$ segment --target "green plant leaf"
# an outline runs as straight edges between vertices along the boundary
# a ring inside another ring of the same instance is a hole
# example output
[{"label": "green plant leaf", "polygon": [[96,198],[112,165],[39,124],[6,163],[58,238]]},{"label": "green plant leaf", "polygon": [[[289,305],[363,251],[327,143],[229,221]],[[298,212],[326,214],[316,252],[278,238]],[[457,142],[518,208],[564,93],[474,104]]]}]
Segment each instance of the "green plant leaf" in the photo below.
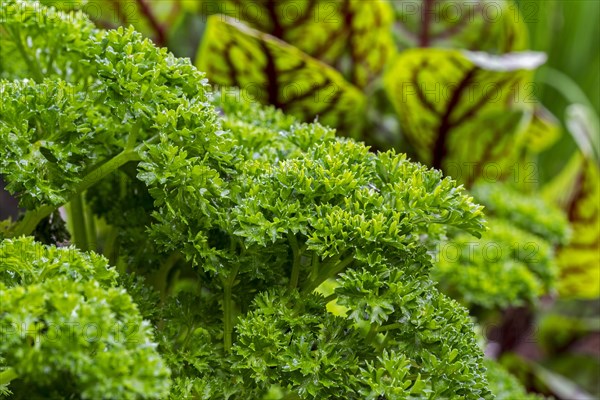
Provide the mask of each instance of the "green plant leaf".
[{"label": "green plant leaf", "polygon": [[565,121],[569,132],[575,141],[580,150],[585,157],[598,161],[600,154],[600,133],[598,123],[598,119],[594,112],[587,106],[580,104],[571,104],[566,110],[566,116]]},{"label": "green plant leaf", "polygon": [[566,211],[573,230],[572,242],[558,249],[557,259],[561,272],[559,291],[563,296],[571,297],[592,298],[600,296],[600,251],[600,170],[596,156],[595,139],[598,130],[583,106],[573,105],[567,110],[567,126],[569,130],[579,147],[579,151],[573,155],[567,165],[560,174],[547,184],[544,190],[544,195],[559,205]]},{"label": "green plant leaf", "polygon": [[38,3],[27,1],[23,2],[9,1],[2,1],[2,15],[0,22],[0,43],[0,77],[7,79],[32,79],[39,83],[47,76],[60,76],[64,81],[72,82],[89,73],[89,66],[81,62],[81,53],[86,54],[84,49],[89,49],[89,42],[94,39],[97,32],[92,22],[81,12],[62,13],[53,8],[44,8],[42,13]]},{"label": "green plant leaf", "polygon": [[595,161],[585,157],[580,153],[575,153],[563,171],[544,188],[544,194],[559,205],[566,211],[573,230],[573,237],[569,244],[558,249],[557,259],[560,269],[559,293],[565,297],[588,298],[594,298],[600,295],[600,271],[598,267],[600,263],[600,171]]},{"label": "green plant leaf", "polygon": [[206,72],[209,79],[219,85],[240,87],[244,96],[250,95],[260,102],[273,105],[306,121],[318,119],[321,123],[339,128],[342,134],[350,135],[360,129],[365,102],[363,94],[355,87],[345,81],[341,74],[334,69],[270,35],[260,32],[230,18],[219,15],[214,15],[208,18],[207,27],[196,63],[199,69]]},{"label": "green plant leaf", "polygon": [[363,87],[379,75],[395,49],[392,33],[393,11],[388,1],[343,0],[334,2],[327,0],[312,0],[300,2],[293,0],[284,0],[278,1],[262,0],[246,4],[234,0],[223,1],[205,4],[202,11],[209,14],[222,13],[242,20],[251,27],[280,39],[304,52],[312,57],[320,60],[340,70],[348,80],[359,87]]},{"label": "green plant leaf", "polygon": [[142,142],[161,132],[169,131],[169,120],[176,118],[175,110],[203,109],[195,111],[196,119],[206,115],[202,102],[206,100],[207,81],[188,60],[178,59],[164,49],[160,49],[131,28],[103,31],[95,29],[87,17],[80,12],[62,13],[33,2],[7,1],[2,3],[5,18],[0,21],[1,52],[10,51],[1,57],[0,70],[3,77],[11,79],[1,81],[0,94],[3,100],[0,106],[0,166],[9,191],[18,195],[28,214],[14,226],[9,236],[30,234],[37,223],[67,201],[77,192],[82,192],[129,162],[139,160]]},{"label": "green plant leaf", "polygon": [[493,173],[496,181],[510,173],[525,140],[524,131],[531,118],[534,100],[528,90],[532,70],[546,59],[543,53],[517,53],[501,56],[492,56],[486,53],[439,49],[412,49],[401,53],[392,64],[385,76],[386,90],[400,118],[403,132],[414,146],[420,160],[451,175],[460,182],[470,185],[480,176]]},{"label": "green plant leaf", "polygon": [[426,0],[420,1],[398,0],[392,1],[396,14],[396,21],[395,25],[396,37],[401,49],[416,47],[442,47],[484,51],[497,54],[526,50],[528,46],[528,32],[524,19],[529,17],[521,15],[517,6],[511,0],[477,0],[473,1],[465,0]]},{"label": "green plant leaf", "polygon": [[562,132],[560,121],[542,105],[538,103],[534,108],[531,120],[524,133],[524,145],[519,151],[518,158],[515,165],[512,169],[512,178],[507,181],[512,181],[515,185],[524,191],[531,191],[537,188],[541,175],[539,169],[541,168],[537,162],[537,155],[550,147],[559,139]]},{"label": "green plant leaf", "polygon": [[544,107],[540,104],[536,104],[531,121],[525,133],[526,146],[531,152],[538,153],[548,148],[558,140],[561,134],[561,130],[560,121]]},{"label": "green plant leaf", "polygon": [[485,206],[486,214],[507,220],[514,226],[537,236],[554,245],[565,244],[569,241],[570,234],[567,218],[561,210],[542,198],[529,196],[518,191],[507,184],[491,183],[481,183],[471,189],[471,193],[478,202]]},{"label": "green plant leaf", "polygon": [[279,1],[261,0],[247,4],[242,3],[238,0],[225,0],[217,2],[205,4],[200,11],[209,15],[222,14],[242,21],[253,28],[278,38],[296,47],[310,55],[325,61],[332,61],[338,58],[344,51],[344,41],[347,37],[347,29],[345,21],[340,16],[340,12],[347,9],[349,4],[348,0],[333,3],[320,0],[314,0],[299,2],[292,0],[283,0]]}]

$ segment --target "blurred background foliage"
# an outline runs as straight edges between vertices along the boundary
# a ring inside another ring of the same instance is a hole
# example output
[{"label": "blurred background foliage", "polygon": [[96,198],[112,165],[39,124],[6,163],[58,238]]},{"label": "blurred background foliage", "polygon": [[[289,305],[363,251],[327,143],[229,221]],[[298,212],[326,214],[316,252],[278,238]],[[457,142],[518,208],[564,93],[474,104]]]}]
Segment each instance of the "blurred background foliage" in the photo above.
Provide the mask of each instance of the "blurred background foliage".
[{"label": "blurred background foliage", "polygon": [[[394,147],[429,165],[439,168],[471,188],[475,198],[487,207],[492,231],[480,240],[449,236],[447,245],[459,250],[455,263],[436,248],[431,253],[439,259],[438,279],[442,288],[469,307],[487,339],[486,354],[508,369],[530,391],[562,399],[588,399],[600,397],[600,327],[599,178],[598,167],[600,91],[600,2],[592,0],[481,0],[477,1],[433,0],[155,0],[89,0],[76,3],[102,28],[131,25],[177,55],[191,58],[215,85],[240,87],[261,101],[308,120],[318,119],[337,128],[339,134],[358,138],[378,149]],[[536,101],[491,101],[488,95],[440,98],[433,87],[440,82],[462,82],[462,90],[486,83],[500,83],[507,91],[518,90]],[[502,257],[493,260],[480,250],[491,243],[503,250]],[[483,174],[487,165],[500,166],[505,173],[489,181]],[[513,378],[499,371],[494,385],[513,386]],[[452,166],[468,162],[476,166],[475,171],[452,170]],[[43,0],[60,8],[72,8],[74,2]],[[519,246],[533,245],[537,252],[534,261]],[[454,10],[473,10],[470,19]],[[413,85],[408,97],[402,91],[406,84]],[[539,54],[525,51],[545,52],[546,61]],[[291,93],[281,93],[282,88],[291,88]]]},{"label": "blurred background foliage", "polygon": [[[593,110],[595,123],[598,123],[597,115],[600,109],[600,53],[598,49],[598,39],[600,35],[600,2],[583,0],[566,1],[548,0],[521,0],[517,2],[525,13],[531,13],[531,18],[525,19],[529,29],[531,49],[545,52],[548,56],[547,63],[536,72],[536,88],[538,97],[545,106],[561,120],[563,129],[566,129],[566,111],[568,106],[575,103],[584,105]],[[576,148],[576,144],[570,135],[562,135],[560,139],[549,149],[540,155],[540,168],[542,181],[548,181],[563,168]],[[596,150],[598,139],[596,135]]]}]

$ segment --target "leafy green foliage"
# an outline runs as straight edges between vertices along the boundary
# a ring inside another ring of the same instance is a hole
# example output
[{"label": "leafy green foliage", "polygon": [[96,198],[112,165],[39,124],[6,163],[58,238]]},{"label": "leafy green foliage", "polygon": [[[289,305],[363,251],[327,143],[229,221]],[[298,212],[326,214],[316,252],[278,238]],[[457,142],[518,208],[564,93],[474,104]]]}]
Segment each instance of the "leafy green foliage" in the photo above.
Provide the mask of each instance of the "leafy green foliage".
[{"label": "leafy green foliage", "polygon": [[116,286],[117,273],[108,266],[104,258],[93,253],[84,254],[73,248],[46,247],[36,243],[30,238],[15,239],[0,242],[0,330],[2,337],[0,347],[3,375],[9,371],[14,374],[8,389],[18,398],[59,398],[75,395],[85,398],[113,397],[118,398],[161,398],[169,391],[169,371],[157,353],[148,322],[143,320],[131,298],[120,288]]},{"label": "leafy green foliage", "polygon": [[559,251],[558,258],[561,269],[561,274],[564,278],[561,286],[561,292],[565,294],[591,298],[597,297],[600,292],[600,285],[598,281],[598,269],[587,267],[596,265],[599,260],[598,249],[600,245],[598,229],[600,225],[599,212],[599,184],[600,176],[598,165],[592,161],[583,159],[577,177],[573,182],[579,182],[577,188],[573,188],[572,197],[569,203],[568,211],[574,233],[574,239]]},{"label": "leafy green foliage", "polygon": [[[16,193],[22,193],[20,205],[30,208],[46,203],[57,205],[66,203],[74,188],[81,182],[85,166],[89,165],[91,160],[104,158],[113,138],[114,128],[107,132],[101,129],[93,129],[97,116],[92,113],[86,115],[85,110],[90,110],[93,104],[84,92],[75,93],[74,86],[58,81],[49,80],[37,85],[34,81],[17,81],[13,83],[3,82],[3,95],[6,99],[2,107],[3,121],[0,132],[4,156],[1,168],[6,171],[6,178],[9,183],[7,190]],[[23,132],[23,135],[15,136],[15,131]]]},{"label": "leafy green foliage", "polygon": [[[3,69],[3,93],[8,99],[0,114],[2,175],[28,212],[7,230],[0,248],[2,327],[27,326],[26,331],[11,331],[0,346],[3,391],[12,390],[18,399],[38,396],[98,398],[260,398],[264,396],[295,398],[491,398],[473,325],[465,308],[437,291],[429,273],[433,263],[427,251],[452,228],[478,236],[485,225],[481,210],[456,182],[393,151],[376,154],[363,144],[334,136],[334,131],[316,123],[307,124],[240,98],[239,93],[210,94],[204,76],[187,61],[173,57],[131,29],[97,30],[80,14],[61,15],[59,27],[43,32],[32,20],[19,26],[20,13],[47,9],[34,2],[9,1],[2,7],[12,7],[0,30],[11,47],[31,41],[57,59],[40,57],[35,49],[14,53],[24,70]],[[46,247],[20,236],[32,233],[39,222],[67,203],[74,243],[84,249],[97,240],[94,222],[108,224],[101,248],[125,275],[132,273],[144,279],[122,277],[117,287],[117,274],[102,257],[70,248]],[[74,322],[97,327],[98,340],[85,340],[86,331],[75,332],[75,337],[59,336],[59,327]],[[326,280],[336,281],[335,294],[326,298],[314,291]],[[347,315],[333,315],[326,310],[332,299],[349,309]],[[66,76],[53,66],[68,65],[74,58],[82,68]],[[80,27],[89,27],[88,36],[66,42]],[[114,326],[131,328],[122,343]],[[152,342],[151,325],[156,329],[157,346]],[[157,249],[148,252],[137,248],[151,245]],[[122,245],[129,248],[124,254],[114,251]],[[6,34],[18,26],[19,36]]]},{"label": "leafy green foliage", "polygon": [[532,198],[509,188],[505,185],[481,184],[472,189],[473,196],[488,209],[489,214],[508,220],[517,227],[530,232],[551,243],[558,244],[568,243],[569,231],[566,217],[559,209],[540,198]]},{"label": "leafy green foliage", "polygon": [[150,2],[145,0],[127,1],[100,0],[91,2],[86,0],[77,0],[66,2],[55,0],[41,0],[42,4],[54,7],[63,11],[69,11],[75,9],[81,10],[86,13],[95,24],[104,28],[114,28],[118,26],[125,26],[134,25],[137,31],[152,39],[158,46],[164,46],[171,39],[168,34],[173,29],[181,22],[179,10],[182,6],[181,1],[172,1]]},{"label": "leafy green foliage", "polygon": [[[565,243],[565,224],[559,213],[504,188],[472,186],[489,165],[500,165],[503,179],[513,165],[527,165],[557,138],[556,121],[540,106],[511,96],[529,96],[528,54],[491,57],[480,53],[433,49],[403,52],[385,77],[397,87],[418,83],[424,90],[413,110],[388,85],[387,92],[420,159],[456,176],[490,210],[489,231],[477,240],[483,228],[481,210],[457,183],[392,151],[373,154],[367,146],[333,136],[335,131],[318,124],[305,124],[272,108],[258,107],[248,94],[308,121],[318,120],[336,127],[343,136],[357,136],[371,128],[398,129],[379,79],[394,52],[391,25],[426,36],[425,44],[501,53],[527,47],[520,22],[509,20],[512,4],[504,1],[500,23],[451,21],[435,10],[428,26],[419,26],[419,17],[402,13],[394,23],[391,8],[407,2],[349,1],[256,2],[261,19],[242,13],[240,23],[216,14],[208,19],[197,64],[221,85],[240,85],[241,93],[222,87],[219,95],[210,94],[203,74],[186,62],[160,50],[131,29],[100,31],[80,14],[58,14],[57,22],[45,17],[55,12],[31,2],[7,1],[0,37],[4,45],[0,68],[3,103],[0,115],[1,173],[28,212],[15,224],[0,221],[5,238],[31,234],[47,242],[64,240],[58,208],[66,205],[72,241],[81,249],[101,249],[121,273],[120,287],[91,279],[47,287],[46,282],[28,283],[26,296],[10,302],[11,310],[62,321],[67,317],[53,308],[64,285],[74,301],[97,310],[83,317],[109,323],[119,309],[137,322],[147,318],[155,328],[158,352],[173,374],[169,390],[166,367],[159,383],[154,378],[116,389],[103,373],[59,372],[33,387],[24,373],[39,374],[39,369],[16,373],[13,360],[1,353],[0,391],[27,397],[43,392],[46,396],[212,398],[492,398],[516,398],[526,395],[508,375],[485,369],[468,313],[446,293],[476,310],[535,303],[537,296],[552,291],[556,274],[552,246]],[[187,12],[214,14],[200,4],[138,1],[132,9],[142,31],[164,44],[179,6]],[[452,84],[456,80],[475,90],[478,84],[500,84],[500,101],[487,92],[474,98],[458,94],[450,103],[429,91],[432,83]],[[446,246],[459,249],[461,265],[444,260],[433,266],[430,254]],[[130,17],[127,2],[105,1],[102,10],[115,11],[120,24]],[[43,295],[46,303],[38,310],[20,304]],[[475,175],[456,174],[451,168],[475,165]],[[500,255],[490,263],[486,247],[499,247]],[[89,344],[67,349],[84,358]],[[146,367],[144,361],[124,364],[121,368]],[[289,11],[297,5],[299,20],[289,20]],[[50,387],[59,379],[67,384],[60,391]],[[422,2],[445,8],[450,2]],[[492,2],[477,2],[479,12]],[[332,23],[311,18],[315,13]],[[147,326],[140,335],[151,338]]]},{"label": "leafy green foliage", "polygon": [[2,29],[0,33],[0,39],[2,43],[0,50],[0,77],[11,79],[15,77],[32,79],[39,83],[47,76],[59,76],[63,79],[70,82],[87,75],[87,66],[83,63],[78,62],[81,50],[86,48],[95,31],[94,26],[81,12],[62,13],[57,11],[53,8],[44,8],[36,7],[35,3],[24,1],[10,1],[2,1]]},{"label": "leafy green foliage", "polygon": [[[411,382],[397,381],[400,386],[390,390],[415,390],[413,383],[433,397],[484,390],[476,359],[455,358],[464,345],[476,352],[477,346],[466,315],[455,312],[458,306],[435,292],[427,275],[431,265],[424,246],[444,232],[436,226],[452,225],[475,233],[482,228],[479,209],[449,180],[392,152],[375,155],[362,145],[334,137],[332,131],[321,126],[294,123],[277,112],[239,103],[235,95],[225,95],[216,100],[235,139],[244,143],[227,165],[212,164],[196,142],[180,135],[169,139],[178,149],[151,144],[139,177],[147,183],[158,207],[151,231],[153,238],[167,248],[178,248],[190,262],[203,270],[199,284],[207,294],[203,304],[222,304],[225,331],[213,326],[203,335],[218,339],[224,334],[224,348],[244,357],[221,365],[212,363],[213,374],[195,379],[195,390],[220,399],[231,387],[218,382],[237,369],[245,379],[234,393],[251,398],[277,384],[302,397],[317,398],[342,395],[347,398],[361,398],[361,393],[371,393],[363,381],[332,387],[332,377],[312,375],[315,371],[368,368],[365,363],[374,349],[368,343],[387,340],[390,350],[397,346],[420,365],[410,376],[417,377],[419,371],[435,377]],[[345,271],[339,281],[338,302],[351,309],[347,319],[327,315],[326,302],[306,295],[321,283]],[[336,320],[342,333],[318,353],[295,354],[319,345],[327,325],[313,332],[300,315],[313,321]],[[331,360],[333,348],[353,348],[352,342],[361,339],[368,350]],[[275,286],[289,287],[291,292],[273,292],[263,301],[254,296]],[[271,314],[293,306],[286,322],[269,319]],[[233,314],[241,317],[235,333],[227,332]],[[167,151],[182,156],[166,163],[161,159]],[[215,350],[206,349],[196,357],[208,360]],[[289,364],[308,356],[305,367]],[[264,355],[267,348],[274,352],[272,360]],[[247,315],[243,304],[254,303]],[[271,329],[280,325],[284,336]],[[251,358],[247,348],[256,349]],[[433,361],[447,359],[446,365]],[[318,306],[319,311],[306,312]]]},{"label": "leafy green foliage", "polygon": [[[598,124],[590,105],[596,103],[598,54],[584,38],[593,37],[596,4],[565,6],[556,2],[512,1],[287,1],[216,1],[194,2],[169,0],[158,2],[98,2],[119,25],[132,23],[177,54],[192,57],[218,84],[243,86],[241,96],[278,106],[311,123],[316,118],[337,128],[340,135],[360,137],[380,149],[394,148],[416,153],[418,159],[437,167],[474,190],[473,194],[489,208],[491,229],[479,240],[450,229],[445,244],[436,241],[447,229],[438,223],[419,235],[421,244],[432,252],[456,252],[451,260],[441,258],[433,273],[445,292],[469,305],[472,313],[481,319],[500,307],[519,305],[532,309],[538,294],[554,293],[556,272],[553,249],[559,242],[560,294],[569,296],[598,295],[597,190],[597,133],[590,135],[596,162],[589,151],[576,156],[551,187],[551,198],[561,204],[574,224],[573,245],[566,245],[564,223],[556,211],[538,212],[549,208],[534,198],[539,185],[557,174],[573,148],[572,137],[560,137],[559,121],[534,100],[538,96],[559,118],[567,102],[583,103],[593,127]],[[111,223],[103,248],[118,268],[143,274],[165,302],[169,294],[207,291],[188,303],[206,302],[209,310],[224,307],[228,284],[210,290],[215,274],[229,284],[233,274],[227,263],[240,256],[260,277],[240,301],[238,269],[232,284],[232,314],[245,316],[256,294],[269,288],[266,265],[279,265],[270,277],[276,285],[302,281],[314,264],[308,255],[303,231],[290,236],[280,217],[291,218],[299,230],[312,222],[294,220],[299,207],[286,203],[297,194],[295,184],[287,199],[268,207],[273,201],[261,188],[278,189],[265,175],[243,170],[256,160],[255,167],[273,171],[274,162],[296,160],[316,168],[320,156],[305,151],[331,139],[328,129],[313,128],[309,136],[290,119],[271,109],[259,109],[243,101],[223,101],[217,96],[214,103],[221,115],[217,119],[222,129],[235,132],[227,161],[196,168],[197,180],[209,179],[212,191],[229,191],[200,205],[196,186],[182,175],[176,175],[187,191],[178,191],[178,206],[207,208],[212,217],[229,206],[237,209],[226,218],[242,220],[241,229],[220,222],[207,224],[201,215],[177,221],[165,194],[165,208],[156,210],[145,183],[137,180],[137,162],[130,162],[86,191],[84,200],[72,199],[74,210],[78,202]],[[164,347],[196,338],[209,344],[195,356],[193,345],[173,355],[171,365],[177,365],[175,398],[223,391],[225,395],[253,396],[227,385],[231,369],[219,352],[223,329],[216,320],[213,328],[193,333],[191,326],[209,326],[188,312],[185,324],[177,325],[175,314],[165,317],[178,333],[164,335]],[[342,299],[333,289],[345,290],[341,280],[327,279],[327,296],[339,297],[326,305],[340,316],[358,318],[364,310],[372,324],[391,318],[398,305],[379,290],[376,296],[359,283],[381,284],[378,274],[351,275],[355,260],[345,270],[349,294],[355,289],[365,296]],[[497,55],[528,49],[547,50],[550,43],[568,43],[562,51],[549,53],[551,67],[536,72],[537,86],[532,85],[530,73],[521,63],[528,55],[486,56],[476,51]],[[273,248],[273,253],[257,262],[243,253],[246,242]],[[527,199],[504,186],[496,191],[475,184],[477,180],[509,182],[530,195]],[[272,398],[296,396],[275,383],[258,389]],[[302,138],[293,144],[272,134],[271,129]],[[451,103],[451,93],[460,81],[469,89]],[[581,129],[581,120],[572,120],[573,106],[564,120],[569,128]],[[184,168],[191,167],[176,152],[190,147],[182,143],[171,154]],[[552,68],[558,67],[585,84],[580,91],[571,79]],[[331,243],[321,251],[340,251],[346,239]],[[150,236],[145,233],[153,210],[157,220]],[[529,22],[534,40],[530,46],[523,22]],[[404,372],[404,360],[395,352],[392,358],[398,361],[397,371]],[[296,276],[288,265],[299,258],[301,267]],[[198,279],[197,261],[210,260]],[[160,169],[161,179],[168,183],[173,171]],[[15,76],[27,69],[19,60],[19,69],[6,66]],[[345,184],[328,176],[332,169],[323,169],[328,183]],[[313,184],[325,177],[305,171]],[[463,83],[464,75],[476,66],[479,71]],[[298,179],[298,175],[276,175],[277,179]],[[428,103],[440,115],[434,115],[420,103]],[[238,192],[231,178],[246,185]],[[210,358],[220,362],[204,364],[195,361]],[[202,223],[198,237],[193,229],[194,223]],[[195,364],[203,379],[187,366]],[[379,79],[389,67],[388,81]],[[49,234],[41,221],[37,230]],[[83,249],[79,233],[73,239]],[[392,388],[387,396],[402,396],[397,392]],[[321,100],[337,98],[340,105]],[[205,154],[203,149],[193,149],[194,155]],[[287,235],[290,248],[281,247]],[[334,217],[342,219],[351,215],[338,213]],[[393,58],[396,48],[401,51],[400,58]],[[135,283],[130,290],[143,293]],[[374,365],[370,372],[385,370]],[[164,244],[157,250],[154,239]],[[94,18],[102,27],[107,21]],[[200,54],[194,54],[201,40]],[[256,192],[258,200],[248,200]]]},{"label": "leafy green foliage", "polygon": [[558,271],[554,254],[554,247],[561,243],[566,243],[569,233],[566,219],[560,210],[539,199],[533,199],[506,185],[494,184],[478,184],[473,188],[472,192],[477,201],[486,206],[487,213],[490,217],[487,231],[482,238],[476,240],[461,233],[457,234],[437,249],[437,262],[434,274],[444,291],[461,300],[465,305],[482,307],[484,309],[499,309],[535,303],[540,296],[552,292],[557,285]]},{"label": "leafy green foliage", "polygon": [[499,364],[491,360],[486,360],[485,364],[490,385],[492,392],[496,395],[496,399],[501,400],[510,400],[514,399],[525,400],[538,400],[543,399],[543,397],[535,394],[526,393],[515,377],[509,373]]},{"label": "leafy green foliage", "polygon": [[489,230],[480,241],[461,235],[442,246],[435,278],[440,281],[444,292],[453,294],[466,304],[481,306],[488,309],[509,307],[536,301],[539,296],[547,292],[548,288],[553,286],[556,275],[556,267],[552,261],[552,252],[547,243],[534,235],[518,230],[501,220],[490,220]]},{"label": "leafy green foliage", "polygon": [[[207,84],[202,75],[186,60],[178,59],[158,48],[133,30],[92,31],[92,25],[80,14],[58,14],[60,24],[48,30],[40,29],[35,16],[41,14],[44,22],[54,11],[43,12],[32,2],[5,2],[7,17],[2,23],[4,33],[19,28],[20,35],[2,37],[3,49],[12,46],[23,48],[26,39],[45,50],[37,53],[31,49],[12,56],[16,63],[32,60],[32,54],[39,57],[31,67],[20,69],[21,73],[27,71],[33,76],[42,75],[35,81],[2,82],[2,96],[6,99],[1,110],[0,140],[3,150],[1,166],[11,192],[20,194],[22,205],[33,210],[12,234],[28,233],[37,222],[51,212],[51,206],[64,205],[76,192],[82,192],[120,167],[139,158],[139,141],[157,135],[155,115],[171,112],[181,106],[181,98],[197,98],[201,101]],[[81,40],[71,41],[64,39],[80,31],[84,26],[90,34]],[[69,67],[73,59],[86,68],[78,73],[64,75],[61,71],[79,70]],[[15,78],[21,77],[6,69],[8,76]],[[46,52],[52,52],[53,56],[43,57]],[[16,137],[15,132],[24,132]]]},{"label": "leafy green foliage", "polygon": [[524,133],[523,145],[519,150],[518,160],[513,168],[512,179],[507,179],[507,181],[513,181],[522,191],[531,193],[535,190],[539,188],[543,173],[540,170],[537,160],[542,152],[544,152],[558,141],[561,135],[560,121],[552,114],[540,104],[536,103],[534,106],[532,118]]},{"label": "leafy green foliage", "polygon": [[526,140],[525,144],[530,151],[534,153],[538,153],[546,149],[557,141],[561,133],[559,122],[554,115],[553,115],[540,104],[536,104],[534,110],[532,119],[526,131]]}]

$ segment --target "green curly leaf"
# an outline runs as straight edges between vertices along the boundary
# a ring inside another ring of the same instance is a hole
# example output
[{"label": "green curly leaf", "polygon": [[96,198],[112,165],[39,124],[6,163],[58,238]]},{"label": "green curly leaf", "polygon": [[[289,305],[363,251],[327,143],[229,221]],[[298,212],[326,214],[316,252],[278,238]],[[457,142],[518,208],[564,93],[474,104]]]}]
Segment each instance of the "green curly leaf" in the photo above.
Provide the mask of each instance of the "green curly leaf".
[{"label": "green curly leaf", "polygon": [[0,361],[14,373],[7,388],[15,393],[15,398],[57,398],[77,395],[84,399],[111,398],[133,399],[144,398],[163,398],[169,391],[169,371],[157,352],[149,322],[143,320],[131,298],[122,288],[116,286],[116,272],[108,266],[104,258],[95,254],[84,254],[73,248],[57,248],[36,243],[30,238],[0,241]]}]

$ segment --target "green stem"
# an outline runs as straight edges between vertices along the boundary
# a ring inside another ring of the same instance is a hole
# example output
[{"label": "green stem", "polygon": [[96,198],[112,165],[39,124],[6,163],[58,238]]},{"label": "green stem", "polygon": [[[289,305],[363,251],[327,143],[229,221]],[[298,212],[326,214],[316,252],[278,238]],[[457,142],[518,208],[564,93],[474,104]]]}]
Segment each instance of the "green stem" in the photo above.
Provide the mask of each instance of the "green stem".
[{"label": "green stem", "polygon": [[[119,252],[119,243],[117,242],[119,231],[116,226],[110,226],[105,242],[105,247],[103,250],[104,254],[108,259],[111,265],[116,265],[118,260]],[[119,191],[119,199],[124,200],[126,196],[127,192],[127,183],[126,179],[125,174],[121,173],[122,174],[118,174]],[[119,270],[119,273],[125,272],[120,270]]]},{"label": "green stem", "polygon": [[[127,269],[127,263],[125,259],[125,257],[119,257],[119,255],[116,259],[115,264],[114,264],[116,269],[119,274],[122,274],[126,273]],[[117,252],[118,254],[118,249]]]},{"label": "green stem", "polygon": [[[132,161],[139,161],[141,156],[135,151],[131,150],[127,150],[120,153],[116,156],[87,174],[75,188],[73,193],[81,193],[126,163]],[[16,237],[24,235],[30,235],[40,221],[48,216],[64,204],[54,205],[43,205],[36,209],[27,211],[23,219],[15,224],[7,234],[7,237]]]},{"label": "green stem", "polygon": [[232,290],[234,282],[236,278],[239,267],[235,266],[224,283],[224,297],[223,301],[224,323],[224,347],[226,352],[229,352],[232,346],[233,318],[233,311]]},{"label": "green stem", "polygon": [[0,385],[6,385],[10,383],[13,380],[19,377],[19,376],[13,368],[8,368],[1,372],[0,373]]},{"label": "green stem", "polygon": [[72,235],[72,241],[80,250],[85,251],[89,249],[88,245],[87,232],[83,207],[82,193],[77,193],[71,200],[69,209],[70,213],[69,217],[72,221],[73,230]]},{"label": "green stem", "polygon": [[[51,73],[52,69],[52,66],[54,62],[54,60],[58,52],[59,48],[59,46],[54,46],[53,50],[48,59],[47,66],[46,64],[46,69],[47,73]],[[65,68],[64,70],[67,70],[69,69]],[[84,88],[85,91],[88,88]],[[63,80],[66,80],[64,77]],[[63,75],[64,73],[64,71],[63,70]]]},{"label": "green stem", "polygon": [[97,237],[95,216],[93,212],[91,207],[87,203],[83,194],[82,195],[82,200],[86,224],[86,232],[88,243],[88,249],[93,251],[97,251]]},{"label": "green stem", "polygon": [[318,272],[320,268],[320,260],[319,256],[316,251],[314,253],[313,251],[312,264],[312,270],[311,270],[309,279],[311,280],[316,278],[318,276]]},{"label": "green stem", "polygon": [[402,326],[402,324],[398,323],[394,323],[392,324],[384,325],[378,328],[378,331],[381,332],[397,329],[401,328]]},{"label": "green stem", "polygon": [[298,400],[303,399],[300,396],[295,393],[288,393],[281,399],[284,400]]},{"label": "green stem", "polygon": [[326,304],[334,300],[338,297],[336,293],[335,292],[325,297],[324,301],[325,303]]},{"label": "green stem", "polygon": [[21,37],[19,27],[12,29],[8,28],[14,40],[17,48],[28,68],[32,74],[35,81],[39,83],[43,82],[44,76],[37,63],[32,60],[29,56],[23,44]]},{"label": "green stem", "polygon": [[292,249],[293,257],[293,262],[291,275],[289,285],[290,289],[293,289],[297,287],[299,279],[300,267],[300,253],[298,243],[296,236],[292,233],[288,233],[288,238],[290,245]]},{"label": "green stem", "polygon": [[181,345],[181,349],[187,349],[187,347],[189,343],[193,336],[193,334],[196,329],[196,325],[194,324],[191,325],[187,327],[186,328],[186,334],[184,339]]},{"label": "green stem", "polygon": [[310,281],[305,283],[304,287],[306,288],[310,283],[315,281],[319,279],[325,272],[330,270],[339,263],[341,258],[341,254],[336,255],[338,256],[332,257],[321,263],[319,258],[317,258],[318,263],[316,265],[318,266],[313,265],[313,267],[310,278]]},{"label": "green stem", "polygon": [[40,221],[51,214],[59,207],[57,206],[44,205],[36,209],[32,210],[26,212],[23,219],[17,222],[7,234],[7,237],[16,237],[31,234]]},{"label": "green stem", "polygon": [[137,151],[131,150],[125,150],[97,168],[84,177],[81,182],[77,185],[76,190],[78,192],[82,192],[92,186],[99,181],[128,162],[133,161],[139,161],[141,158]]},{"label": "green stem", "polygon": [[378,332],[377,325],[371,323],[370,328],[365,340],[367,344],[372,344],[372,343]]},{"label": "green stem", "polygon": [[142,125],[141,124],[141,119],[134,124],[132,128],[125,147],[123,151],[130,151],[134,149]]},{"label": "green stem", "polygon": [[342,260],[338,262],[322,265],[324,266],[318,276],[313,280],[308,282],[303,288],[304,291],[311,292],[319,286],[328,279],[329,279],[341,272],[349,265],[354,261],[354,255],[352,254]]},{"label": "green stem", "polygon": [[107,234],[105,240],[103,251],[104,256],[109,260],[110,265],[114,265],[116,261],[116,242],[118,235],[118,229],[114,226],[110,226]]},{"label": "green stem", "polygon": [[[390,334],[386,334],[382,342],[378,344],[377,349],[378,352],[381,352],[388,347],[388,343],[390,339],[391,335]],[[382,329],[378,329],[378,333],[380,330]]]},{"label": "green stem", "polygon": [[168,294],[168,276],[170,272],[175,265],[181,258],[181,254],[178,252],[173,252],[161,265],[159,269],[152,275],[151,282],[153,286],[160,294],[162,301],[166,298]]}]

